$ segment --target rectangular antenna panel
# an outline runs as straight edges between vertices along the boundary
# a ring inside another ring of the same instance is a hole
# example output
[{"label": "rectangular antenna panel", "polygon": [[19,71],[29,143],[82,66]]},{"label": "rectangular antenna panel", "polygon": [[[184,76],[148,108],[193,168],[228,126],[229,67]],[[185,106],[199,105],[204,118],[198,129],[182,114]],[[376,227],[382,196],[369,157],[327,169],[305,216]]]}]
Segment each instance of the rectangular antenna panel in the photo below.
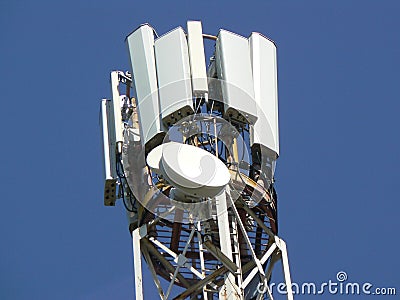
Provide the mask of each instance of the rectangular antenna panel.
[{"label": "rectangular antenna panel", "polygon": [[225,30],[220,30],[216,44],[216,63],[218,79],[222,79],[222,91],[225,110],[224,118],[233,119],[241,122],[253,124],[257,118],[256,104],[254,100],[254,96],[252,72],[250,57],[249,44],[247,39],[241,36]]},{"label": "rectangular antenna panel", "polygon": [[277,80],[277,69],[276,46],[272,41],[260,34],[253,32],[249,39],[254,86],[255,98],[257,104],[258,114],[258,119],[253,128],[250,141],[252,146],[258,144],[266,147],[275,153],[276,159],[279,155],[279,138],[278,115],[278,103]]},{"label": "rectangular antenna panel", "polygon": [[105,183],[104,190],[104,206],[114,206],[116,199],[116,184],[117,180],[116,167],[116,151],[115,153],[116,146],[114,130],[114,125],[112,111],[112,104],[110,100],[103,99],[101,102],[100,113],[100,120],[102,132],[103,167],[103,171]]},{"label": "rectangular antenna panel", "polygon": [[202,25],[200,21],[187,21],[187,36],[189,53],[189,57],[192,80],[192,87],[193,93],[195,97],[204,97],[204,93],[208,93],[208,89],[205,57],[204,44],[202,34]]},{"label": "rectangular antenna panel", "polygon": [[162,119],[165,125],[172,125],[182,118],[193,113],[192,89],[191,84],[190,67],[187,41],[183,28],[179,27],[162,36],[155,41],[155,49],[157,76],[159,89],[160,108]]},{"label": "rectangular antenna panel", "polygon": [[147,24],[141,26],[132,33],[126,38],[132,69],[133,79],[136,91],[141,139],[146,147],[146,152],[148,152],[154,147],[161,143],[164,135],[160,118],[157,80],[155,60],[154,49],[154,35],[153,28]]},{"label": "rectangular antenna panel", "polygon": [[111,100],[112,105],[112,109],[114,125],[113,126],[114,131],[113,135],[115,139],[116,144],[120,144],[123,142],[122,129],[121,103],[120,98],[119,89],[118,91],[119,83],[119,71],[115,71],[111,72],[111,82],[112,102]]}]

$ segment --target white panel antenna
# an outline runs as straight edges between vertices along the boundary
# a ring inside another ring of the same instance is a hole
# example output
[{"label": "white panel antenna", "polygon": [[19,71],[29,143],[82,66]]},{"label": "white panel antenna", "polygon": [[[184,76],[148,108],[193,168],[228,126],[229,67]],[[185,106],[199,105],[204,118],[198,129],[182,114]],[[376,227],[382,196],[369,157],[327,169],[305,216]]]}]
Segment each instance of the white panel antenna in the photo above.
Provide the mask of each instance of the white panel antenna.
[{"label": "white panel antenna", "polygon": [[115,206],[116,196],[117,177],[115,163],[116,165],[116,152],[115,133],[113,121],[112,110],[112,104],[110,100],[103,99],[101,102],[100,113],[100,119],[102,131],[103,157],[103,172],[105,181],[104,190],[104,205],[109,206]]},{"label": "white panel antenna", "polygon": [[195,97],[204,97],[207,92],[208,94],[208,88],[206,68],[206,62],[205,57],[204,44],[202,34],[202,25],[200,21],[187,21],[187,37],[188,43],[190,64],[192,79],[192,87],[193,93]]},{"label": "white panel antenna", "polygon": [[248,123],[252,124],[256,121],[257,117],[256,103],[254,101],[254,92],[249,47],[247,39],[241,36],[225,30],[220,30],[216,44],[216,51],[215,55],[218,79],[222,79],[222,91],[225,108],[225,118],[237,120],[244,123]]},{"label": "white panel antenna", "polygon": [[116,151],[121,154],[123,141],[122,132],[122,122],[121,105],[120,96],[118,88],[119,84],[119,72],[114,70],[111,74],[111,81],[112,99],[111,104],[112,102],[112,112],[113,116],[112,120],[114,124],[113,125],[113,136],[115,139]]},{"label": "white panel antenna", "polygon": [[132,69],[133,79],[136,91],[139,115],[140,128],[142,140],[147,152],[155,146],[159,144],[164,136],[160,119],[160,113],[158,95],[157,77],[156,72],[154,49],[154,31],[152,27],[147,24],[141,26],[128,36],[126,40],[129,52]]},{"label": "white panel antenna", "polygon": [[279,155],[279,138],[278,115],[278,102],[277,79],[276,47],[273,42],[259,33],[253,32],[249,39],[254,86],[254,93],[258,111],[258,119],[254,126],[251,136],[251,146],[257,144],[267,148],[272,151],[271,155],[276,159]]},{"label": "white panel antenna", "polygon": [[160,108],[162,119],[165,125],[172,125],[182,118],[193,113],[193,106],[190,67],[187,42],[185,34],[182,28],[178,27],[157,39],[154,46],[156,59],[157,79],[158,80]]}]

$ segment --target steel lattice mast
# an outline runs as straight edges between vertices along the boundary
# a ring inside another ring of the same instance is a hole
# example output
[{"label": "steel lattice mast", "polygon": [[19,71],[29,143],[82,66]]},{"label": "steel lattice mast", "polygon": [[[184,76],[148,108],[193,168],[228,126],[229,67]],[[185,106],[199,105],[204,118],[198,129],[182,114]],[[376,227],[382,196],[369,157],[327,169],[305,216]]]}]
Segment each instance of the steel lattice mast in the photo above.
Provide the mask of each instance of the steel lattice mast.
[{"label": "steel lattice mast", "polygon": [[[121,198],[128,213],[130,231],[132,235],[133,247],[136,299],[143,299],[142,256],[150,272],[161,299],[262,299],[266,296],[273,298],[268,286],[275,262],[281,259],[289,299],[293,299],[288,260],[285,242],[278,237],[277,198],[274,186],[275,162],[279,155],[278,107],[277,88],[276,48],[273,42],[259,33],[252,33],[249,39],[222,29],[217,36],[203,34],[200,21],[188,21],[186,33],[181,26],[159,37],[150,25],[144,23],[126,38],[132,68],[131,72],[115,71],[111,73],[112,99],[101,101],[105,176],[104,205],[114,206],[117,198]],[[215,43],[215,50],[207,67],[205,58],[204,39]]]}]

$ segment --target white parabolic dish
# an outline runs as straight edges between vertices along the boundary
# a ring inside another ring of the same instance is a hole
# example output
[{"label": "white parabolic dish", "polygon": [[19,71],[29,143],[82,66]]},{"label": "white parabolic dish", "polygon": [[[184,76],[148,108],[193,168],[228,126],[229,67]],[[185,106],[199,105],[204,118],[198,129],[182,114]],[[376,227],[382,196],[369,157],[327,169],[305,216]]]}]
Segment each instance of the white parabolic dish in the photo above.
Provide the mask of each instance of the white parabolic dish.
[{"label": "white parabolic dish", "polygon": [[162,151],[165,144],[162,144],[152,149],[148,154],[146,160],[147,164],[155,173],[159,174],[160,172],[160,163],[162,155]]},{"label": "white parabolic dish", "polygon": [[203,149],[190,145],[173,142],[170,142],[157,147],[150,152],[147,158],[148,165],[156,172],[161,172],[166,178],[169,181],[179,189],[187,193],[195,196],[212,197],[221,192],[229,182],[230,178],[229,171],[222,161],[215,156]]}]

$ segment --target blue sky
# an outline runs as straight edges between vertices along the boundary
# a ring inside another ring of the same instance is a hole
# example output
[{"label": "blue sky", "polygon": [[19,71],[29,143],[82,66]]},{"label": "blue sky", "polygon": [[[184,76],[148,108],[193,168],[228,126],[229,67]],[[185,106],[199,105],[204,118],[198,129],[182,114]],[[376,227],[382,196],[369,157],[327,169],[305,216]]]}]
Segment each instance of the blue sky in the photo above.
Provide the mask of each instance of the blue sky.
[{"label": "blue sky", "polygon": [[[280,235],[287,241],[293,281],[322,283],[335,278],[338,271],[345,271],[352,282],[370,282],[379,287],[395,287],[400,294],[400,245],[398,236],[400,203],[398,194],[400,162],[399,118],[400,104],[400,34],[399,1],[342,0],[334,1],[112,1],[2,1],[0,5],[0,64],[1,118],[0,177],[2,206],[0,212],[0,299],[133,299],[131,242],[122,205],[112,208],[103,206],[102,192],[103,186],[98,116],[100,98],[110,97],[109,72],[115,69],[127,70],[129,61],[124,42],[124,37],[141,23],[150,22],[160,34],[185,23],[189,19],[202,20],[204,33],[216,34],[221,27],[247,36],[253,31],[258,31],[275,40],[278,46],[281,155],[277,165],[277,187],[279,199]],[[365,296],[326,295],[320,296],[299,296],[295,299],[361,299]],[[145,275],[146,299],[156,299],[150,277]],[[373,298],[394,299],[399,296],[369,296]],[[277,271],[276,282],[281,280]]]}]

